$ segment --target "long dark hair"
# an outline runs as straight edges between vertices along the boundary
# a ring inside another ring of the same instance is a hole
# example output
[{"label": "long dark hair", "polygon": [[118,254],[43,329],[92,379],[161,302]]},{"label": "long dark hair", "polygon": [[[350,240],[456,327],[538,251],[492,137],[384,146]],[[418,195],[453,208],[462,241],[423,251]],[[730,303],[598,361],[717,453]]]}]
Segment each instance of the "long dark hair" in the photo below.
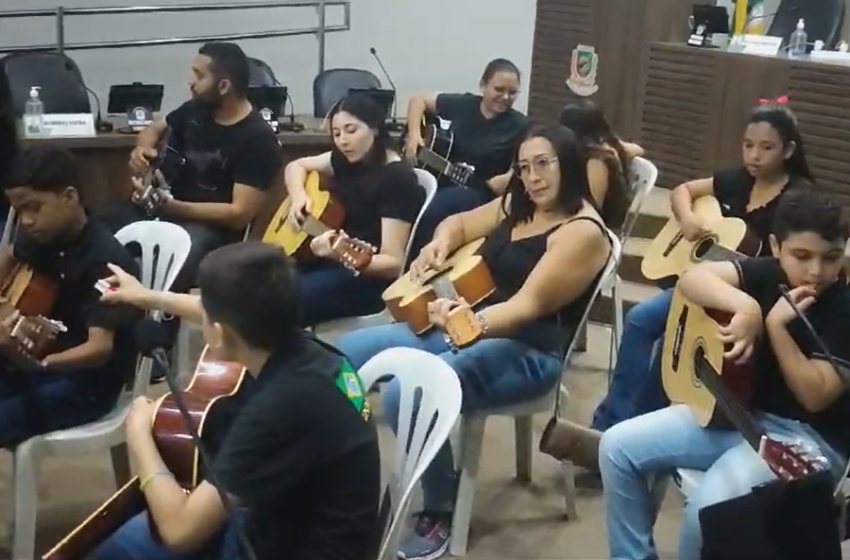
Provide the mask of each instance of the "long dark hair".
[{"label": "long dark hair", "polygon": [[[587,153],[573,131],[558,124],[535,127],[527,133],[520,145],[533,138],[544,138],[551,143],[558,159],[557,164],[560,170],[560,183],[556,201],[559,208],[569,215],[573,215],[580,211],[585,200],[590,202],[591,198],[587,174]],[[527,193],[518,172],[515,171],[512,175],[507,188],[502,196],[502,207],[507,217],[506,221],[512,227],[522,222],[526,222],[532,219],[535,209],[535,205]],[[514,168],[519,155],[517,150]]]},{"label": "long dark hair", "polygon": [[[346,96],[330,111],[328,123],[332,123],[333,118],[340,112],[347,112],[367,125],[375,134],[374,142],[370,151],[363,160],[365,164],[377,171],[386,164],[388,150],[397,151],[390,137],[385,121],[385,115],[377,103],[367,95],[359,93],[355,93]],[[333,132],[331,127],[332,150],[342,157],[333,139]]]},{"label": "long dark hair", "polygon": [[[608,170],[608,183],[604,200],[593,201],[606,225],[612,229],[617,230],[622,226],[631,204],[632,193],[630,188],[629,161],[625,148],[608,123],[600,107],[588,99],[580,99],[566,105],[562,110],[559,117],[559,123],[573,130],[579,139],[587,148],[589,157],[603,162]],[[612,156],[608,147],[615,151],[616,158]]]},{"label": "long dark hair", "polygon": [[814,177],[810,170],[805,154],[802,137],[799,131],[796,115],[784,104],[774,103],[757,106],[750,115],[746,125],[764,122],[776,130],[783,144],[783,149],[787,149],[793,142],[794,150],[791,156],[784,161],[784,170],[789,175],[789,179],[803,179],[813,183]]},{"label": "long dark hair", "polygon": [[[13,106],[10,89],[6,78],[4,74],[0,73],[0,191],[4,188],[7,180],[12,161],[18,153],[19,147],[15,113]],[[0,219],[6,219],[4,214]],[[4,205],[0,200],[0,206]]]}]

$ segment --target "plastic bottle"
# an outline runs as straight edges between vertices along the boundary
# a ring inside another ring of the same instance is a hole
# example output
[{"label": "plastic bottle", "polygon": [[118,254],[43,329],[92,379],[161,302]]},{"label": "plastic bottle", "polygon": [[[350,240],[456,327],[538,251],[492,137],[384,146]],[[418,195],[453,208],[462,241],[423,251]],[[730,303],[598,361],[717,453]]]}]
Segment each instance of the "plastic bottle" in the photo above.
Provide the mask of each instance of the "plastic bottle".
[{"label": "plastic bottle", "polygon": [[45,132],[43,121],[44,108],[43,103],[39,97],[39,86],[32,86],[30,92],[30,96],[28,100],[25,104],[24,122],[25,136],[30,137],[34,137],[43,136]]},{"label": "plastic bottle", "polygon": [[788,54],[789,58],[800,58],[805,56],[808,42],[807,39],[807,34],[805,30],[805,24],[804,19],[800,18],[798,22],[795,30],[790,36],[788,48]]}]

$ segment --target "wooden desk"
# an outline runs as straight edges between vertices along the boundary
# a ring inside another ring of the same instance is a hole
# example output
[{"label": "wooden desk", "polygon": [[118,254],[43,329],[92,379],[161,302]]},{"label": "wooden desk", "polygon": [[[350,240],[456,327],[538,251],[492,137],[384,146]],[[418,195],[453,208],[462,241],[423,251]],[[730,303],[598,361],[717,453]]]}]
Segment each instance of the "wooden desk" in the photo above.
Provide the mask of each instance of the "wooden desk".
[{"label": "wooden desk", "polygon": [[688,47],[681,44],[655,43],[650,48],[648,64],[640,101],[642,107],[639,139],[649,157],[659,168],[659,185],[669,188],[685,181],[710,175],[716,169],[740,165],[743,124],[760,98],[774,98],[788,93],[790,99],[789,106],[797,115],[807,157],[819,187],[839,195],[843,203],[850,203],[850,116],[850,66],[728,53],[717,50]]},{"label": "wooden desk", "polygon": [[[108,200],[125,199],[129,198],[131,191],[130,171],[128,166],[129,156],[136,143],[137,135],[110,133],[89,137],[60,138],[47,140],[37,139],[25,140],[23,144],[48,141],[64,147],[72,151],[80,161],[82,176],[82,192],[86,205],[96,206]],[[282,132],[277,135],[282,145],[285,163],[306,155],[312,155],[329,150],[331,146],[330,133],[318,129],[318,124],[310,122],[303,132]],[[285,195],[283,184],[271,192],[264,207],[256,219],[252,230],[254,234],[260,236]]]}]

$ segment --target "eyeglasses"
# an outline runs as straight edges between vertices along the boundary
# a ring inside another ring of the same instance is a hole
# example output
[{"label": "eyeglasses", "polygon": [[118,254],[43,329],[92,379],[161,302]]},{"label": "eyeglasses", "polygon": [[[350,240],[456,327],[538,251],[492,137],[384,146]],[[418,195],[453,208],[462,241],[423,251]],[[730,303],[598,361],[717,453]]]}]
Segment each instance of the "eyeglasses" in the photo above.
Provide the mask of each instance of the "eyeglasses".
[{"label": "eyeglasses", "polygon": [[530,164],[527,162],[521,162],[515,163],[512,167],[515,174],[519,176],[527,176],[532,169],[538,174],[548,171],[552,164],[557,162],[558,158],[554,156],[540,156],[532,160]]}]

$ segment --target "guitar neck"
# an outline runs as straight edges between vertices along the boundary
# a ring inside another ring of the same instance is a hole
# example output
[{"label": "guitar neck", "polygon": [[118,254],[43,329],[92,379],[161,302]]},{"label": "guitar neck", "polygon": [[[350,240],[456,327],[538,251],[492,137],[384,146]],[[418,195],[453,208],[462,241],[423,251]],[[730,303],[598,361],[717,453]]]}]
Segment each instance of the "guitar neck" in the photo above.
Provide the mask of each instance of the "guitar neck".
[{"label": "guitar neck", "polygon": [[751,258],[742,253],[729,249],[717,244],[714,244],[708,249],[703,257],[703,260],[722,262],[739,262]]},{"label": "guitar neck", "polygon": [[302,231],[303,231],[312,237],[317,237],[331,230],[320,221],[312,216],[308,216],[301,226]]},{"label": "guitar neck", "polygon": [[455,172],[456,166],[450,161],[428,148],[420,148],[417,157],[419,161],[436,170],[441,174],[452,175],[460,175]]},{"label": "guitar neck", "polygon": [[695,369],[698,378],[715,398],[717,403],[728,419],[743,436],[748,443],[755,451],[759,452],[762,439],[765,433],[755,422],[747,409],[742,405],[740,401],[726,386],[721,376],[708,361],[702,348],[697,348],[695,358]]}]

